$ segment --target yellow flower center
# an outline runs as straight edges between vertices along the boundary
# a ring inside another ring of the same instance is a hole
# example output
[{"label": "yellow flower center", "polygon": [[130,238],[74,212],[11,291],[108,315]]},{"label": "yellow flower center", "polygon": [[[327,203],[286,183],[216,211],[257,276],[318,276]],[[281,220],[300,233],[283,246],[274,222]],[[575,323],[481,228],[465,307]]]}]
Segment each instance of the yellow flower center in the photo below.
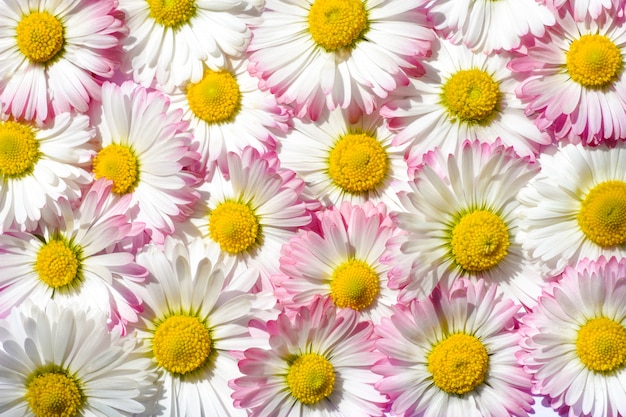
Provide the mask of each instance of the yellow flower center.
[{"label": "yellow flower center", "polygon": [[5,178],[18,178],[23,177],[33,172],[34,167],[40,156],[39,149],[39,144],[35,137],[34,129],[26,125],[12,121],[0,122],[0,174]]},{"label": "yellow flower center", "polygon": [[359,260],[353,259],[345,262],[334,270],[330,284],[331,292],[331,296],[335,305],[341,308],[348,307],[358,311],[362,310],[370,306],[375,299],[379,292],[379,279],[378,275],[374,269],[366,263]]},{"label": "yellow flower center", "polygon": [[139,162],[133,151],[127,146],[115,144],[111,144],[101,150],[93,160],[93,170],[96,178],[105,178],[113,182],[112,191],[117,194],[124,194],[132,192],[139,182]]},{"label": "yellow flower center", "polygon": [[471,69],[469,70],[460,70],[451,76],[445,83],[442,88],[441,100],[444,107],[446,108],[450,118],[454,121],[458,120],[461,122],[469,124],[489,124],[496,114],[501,100],[502,95],[499,88],[499,84],[487,72],[477,69]]},{"label": "yellow flower center", "polygon": [[60,237],[49,241],[42,246],[38,252],[34,268],[40,280],[52,288],[56,289],[70,285],[76,281],[81,279],[82,261],[81,251],[80,247],[74,247]]},{"label": "yellow flower center", "polygon": [[149,16],[155,20],[159,24],[166,27],[175,28],[188,23],[196,14],[195,0],[146,0],[150,11]]},{"label": "yellow flower center", "polygon": [[338,140],[329,154],[328,167],[328,172],[331,179],[346,192],[356,194],[376,190],[384,181],[389,169],[389,163],[387,154],[380,142],[373,137],[363,133],[351,133],[345,135]]},{"label": "yellow flower center", "polygon": [[460,395],[470,392],[482,384],[486,380],[489,364],[489,357],[486,349],[479,339],[473,336],[457,332],[434,346],[427,359],[429,372],[433,375],[433,383],[446,393]]},{"label": "yellow flower center", "polygon": [[53,60],[62,50],[65,42],[64,35],[64,29],[60,20],[46,12],[32,12],[21,19],[16,28],[16,35],[17,45],[22,54],[27,57],[30,61],[37,63],[47,63]]},{"label": "yellow flower center", "polygon": [[287,384],[291,392],[292,396],[304,404],[310,405],[315,404],[327,397],[333,392],[335,380],[335,374],[333,366],[326,358],[314,353],[309,353],[298,357],[290,366],[287,375]]},{"label": "yellow flower center", "polygon": [[623,67],[623,61],[619,47],[604,35],[594,34],[583,35],[571,43],[570,48],[566,53],[566,62],[567,72],[574,81],[587,88],[602,88],[612,83],[617,78]]},{"label": "yellow flower center", "polygon": [[579,226],[588,239],[600,246],[607,247],[626,243],[626,183],[621,181],[606,181],[596,186],[590,191],[582,202],[577,218]]},{"label": "yellow flower center", "polygon": [[155,359],[159,365],[171,373],[183,375],[196,370],[205,364],[211,352],[212,342],[209,330],[206,326],[198,317],[185,315],[172,315],[159,324],[155,332],[153,340],[153,351]]},{"label": "yellow flower center", "polygon": [[451,239],[451,253],[455,261],[464,271],[477,272],[488,270],[500,263],[507,255],[510,242],[508,228],[499,216],[488,211],[480,210],[463,215],[453,229]]},{"label": "yellow flower center", "polygon": [[241,93],[236,79],[230,72],[226,71],[215,72],[210,69],[205,70],[203,79],[196,83],[190,84],[187,88],[187,98],[189,106],[193,113],[200,119],[210,124],[217,123],[232,122],[239,111],[241,107]]},{"label": "yellow flower center", "polygon": [[209,216],[209,233],[211,238],[220,245],[220,248],[224,251],[234,255],[246,251],[258,242],[260,238],[260,226],[259,221],[253,210],[247,205],[239,202],[231,201],[225,201],[212,210]]},{"label": "yellow flower center", "polygon": [[37,376],[27,385],[26,398],[31,410],[35,417],[73,417],[79,415],[81,410],[84,399],[83,395],[75,379],[62,372],[47,372]]},{"label": "yellow flower center", "polygon": [[600,372],[610,372],[624,365],[626,361],[626,329],[620,324],[615,321],[605,317],[598,317],[590,320],[579,329],[576,344],[577,354],[584,365],[590,370]]},{"label": "yellow flower center", "polygon": [[367,30],[368,26],[368,20],[367,13],[362,0],[315,0],[310,9],[308,17],[309,30],[314,41],[328,52],[332,52],[347,47],[353,47],[363,36]]}]

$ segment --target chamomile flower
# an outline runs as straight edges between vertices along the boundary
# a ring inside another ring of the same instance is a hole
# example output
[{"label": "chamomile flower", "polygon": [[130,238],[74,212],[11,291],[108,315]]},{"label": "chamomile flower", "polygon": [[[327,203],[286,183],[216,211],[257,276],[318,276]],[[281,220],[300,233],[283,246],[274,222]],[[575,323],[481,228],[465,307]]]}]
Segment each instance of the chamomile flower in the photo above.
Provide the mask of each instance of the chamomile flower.
[{"label": "chamomile flower", "polygon": [[426,21],[423,0],[407,0],[400,2],[386,0],[376,1],[354,0],[297,0],[289,2],[278,0],[267,0],[262,22],[252,26],[253,36],[249,47],[251,64],[249,71],[260,79],[259,86],[277,95],[279,102],[291,104],[296,107],[296,116],[317,119],[322,109],[355,106],[367,113],[372,113],[377,106],[377,100],[384,97],[398,86],[407,84],[407,73],[416,73],[420,67],[417,57],[427,54],[434,36]]},{"label": "chamomile flower", "polygon": [[519,225],[517,217],[520,204],[516,198],[519,191],[538,172],[538,165],[529,162],[529,158],[520,158],[512,149],[497,142],[493,144],[467,141],[459,153],[446,155],[437,149],[425,156],[426,163],[417,172],[411,184],[412,192],[402,194],[404,211],[396,213],[398,226],[408,232],[401,247],[402,257],[411,254],[414,258],[413,267],[408,276],[394,278],[404,280],[392,286],[402,288],[400,298],[405,302],[416,296],[422,298],[428,295],[438,283],[449,288],[460,275],[473,279],[485,278],[489,285],[497,285],[506,295],[528,306],[534,304],[534,297],[540,294],[542,282],[541,275],[525,257],[522,248],[522,242],[518,239]]},{"label": "chamomile flower", "polygon": [[539,262],[549,275],[558,275],[568,265],[574,265],[586,257],[596,260],[600,255],[626,257],[626,143],[622,142],[615,147],[601,146],[591,148],[580,145],[567,144],[551,153],[544,153],[538,160],[542,171],[518,194],[522,204],[520,226],[523,232],[523,246],[533,260]]},{"label": "chamomile flower", "polygon": [[71,304],[84,305],[99,309],[109,315],[109,326],[120,326],[123,330],[129,322],[137,322],[142,303],[132,292],[135,283],[142,283],[147,273],[145,269],[134,262],[134,255],[114,247],[122,240],[142,232],[144,227],[130,223],[126,215],[129,203],[129,196],[113,203],[109,198],[111,185],[105,180],[95,182],[83,197],[79,205],[73,208],[66,199],[59,200],[62,215],[55,221],[41,224],[39,229],[33,232],[10,232],[0,235],[0,262],[2,269],[0,276],[0,315],[6,315],[10,309],[28,299],[40,305],[53,298]]},{"label": "chamomile flower", "polygon": [[366,115],[360,112],[350,112],[341,108],[330,111],[324,110],[317,122],[295,119],[293,129],[286,137],[281,139],[278,152],[283,166],[292,170],[305,180],[307,194],[319,200],[325,205],[339,205],[343,200],[358,204],[368,201],[376,203],[383,202],[389,207],[398,208],[400,204],[396,193],[402,189],[408,180],[407,164],[404,158],[408,145],[392,145],[393,133],[387,129],[383,118],[377,114]]},{"label": "chamomile flower", "polygon": [[489,55],[472,52],[464,45],[454,45],[446,40],[440,40],[434,47],[433,55],[424,63],[425,74],[418,78],[412,78],[409,87],[397,89],[398,98],[388,101],[381,110],[381,114],[389,120],[389,128],[397,132],[393,144],[411,143],[416,152],[424,154],[438,146],[444,154],[457,152],[466,139],[476,139],[493,144],[499,137],[505,145],[514,147],[519,155],[532,157],[540,151],[542,145],[550,144],[550,138],[541,132],[524,113],[524,107],[514,94],[518,83],[511,71],[506,68],[507,60],[499,54]]},{"label": "chamomile flower", "polygon": [[536,115],[536,123],[542,130],[550,130],[557,140],[565,139],[575,143],[595,144],[626,138],[626,126],[623,122],[626,117],[626,98],[623,93],[626,88],[626,78],[624,74],[624,57],[626,53],[626,27],[623,16],[603,16],[595,20],[589,18],[577,23],[569,13],[560,13],[556,25],[549,29],[546,36],[535,41],[522,56],[514,59],[509,63],[509,67],[523,78],[516,90],[518,97],[525,103],[527,113]]},{"label": "chamomile flower", "polygon": [[263,3],[258,0],[120,0],[120,8],[126,13],[129,32],[124,44],[128,68],[135,81],[147,87],[152,86],[155,81],[163,88],[170,91],[188,81],[196,83],[202,79],[205,65],[216,71],[223,67],[227,59],[238,59],[243,57],[251,35],[248,25],[257,20]]},{"label": "chamomile flower", "polygon": [[28,122],[2,118],[0,122],[0,202],[0,233],[12,229],[24,231],[35,229],[40,220],[49,221],[59,215],[59,199],[77,200],[81,195],[81,187],[90,183],[91,177],[87,169],[94,152],[94,146],[91,142],[94,136],[94,131],[89,125],[89,117],[82,115],[74,115],[64,113],[58,115],[43,126],[37,127]]},{"label": "chamomile flower", "polygon": [[550,405],[562,415],[571,417],[626,416],[626,366],[626,262],[625,258],[600,258],[596,261],[585,259],[575,267],[567,267],[558,283],[545,290],[533,311],[522,318],[524,325],[520,331],[523,336],[521,345],[526,352],[520,356],[520,362],[533,377],[534,388],[537,393],[548,397]]},{"label": "chamomile flower", "polygon": [[368,321],[359,321],[357,312],[346,308],[338,312],[329,299],[318,298],[308,307],[301,307],[293,317],[283,312],[275,319],[265,323],[264,329],[270,348],[253,347],[244,351],[238,367],[244,376],[231,381],[230,385],[235,390],[232,396],[235,406],[247,410],[251,417],[304,417],[308,416],[335,417],[351,415],[360,416],[382,416],[386,398],[378,393],[373,386],[378,377],[369,368],[383,356],[374,350],[373,325]]},{"label": "chamomile flower", "polygon": [[376,333],[381,337],[376,343],[378,350],[388,356],[373,367],[373,371],[384,376],[376,385],[377,390],[391,397],[391,414],[399,416],[439,417],[487,417],[528,416],[533,400],[530,394],[531,378],[517,365],[516,356],[519,351],[518,342],[521,337],[513,327],[518,307],[509,299],[503,300],[496,296],[496,286],[488,286],[480,279],[476,284],[464,279],[456,282],[450,291],[439,291],[430,298],[420,301],[414,300],[407,306],[398,305],[390,318],[383,318],[382,324],[376,327]]},{"label": "chamomile flower", "polygon": [[132,416],[151,408],[156,392],[154,385],[156,377],[152,363],[140,356],[137,340],[129,336],[121,337],[118,331],[109,332],[106,327],[106,315],[90,310],[82,310],[50,302],[39,305],[28,302],[13,310],[7,318],[0,321],[0,411],[3,416],[61,416],[68,417],[105,415],[109,417]]},{"label": "chamomile flower", "polygon": [[191,207],[199,196],[193,187],[200,180],[190,168],[196,163],[200,156],[190,148],[192,138],[186,122],[182,120],[182,111],[170,108],[167,98],[161,93],[148,90],[128,80],[120,86],[112,83],[104,83],[102,91],[101,121],[97,127],[102,144],[93,160],[93,174],[95,178],[105,178],[113,182],[112,192],[118,198],[125,195],[131,196],[131,211],[134,220],[145,223],[147,231],[158,241],[162,241],[164,235],[174,233],[174,222],[185,219],[191,212]]},{"label": "chamomile flower", "polygon": [[93,98],[99,98],[101,79],[111,78],[119,65],[120,39],[126,32],[115,0],[62,0],[58,1],[34,0],[25,2],[16,0],[1,0],[0,8],[0,100],[10,114],[19,119],[34,120],[40,124],[54,115],[75,109],[84,113]]}]

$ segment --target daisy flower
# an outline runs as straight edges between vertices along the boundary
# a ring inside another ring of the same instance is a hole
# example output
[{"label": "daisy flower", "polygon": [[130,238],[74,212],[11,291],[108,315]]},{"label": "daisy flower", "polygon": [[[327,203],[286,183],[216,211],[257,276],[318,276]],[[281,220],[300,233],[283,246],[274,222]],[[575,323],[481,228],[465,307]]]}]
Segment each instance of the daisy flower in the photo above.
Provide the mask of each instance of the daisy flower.
[{"label": "daisy flower", "polygon": [[378,323],[382,316],[391,315],[390,306],[396,302],[396,294],[387,287],[387,274],[392,266],[382,262],[386,249],[386,242],[399,232],[387,214],[385,206],[381,203],[377,205],[367,202],[360,206],[354,206],[347,202],[340,205],[317,213],[321,234],[314,231],[302,231],[283,246],[280,261],[280,269],[282,273],[272,277],[272,282],[277,286],[276,293],[282,304],[290,308],[296,308],[310,304],[317,295],[329,296],[337,308],[350,308],[360,312],[362,318]]},{"label": "daisy flower", "polygon": [[0,99],[6,110],[15,117],[42,122],[56,114],[76,109],[81,112],[87,111],[91,100],[98,97],[102,78],[111,78],[119,65],[120,40],[126,33],[117,5],[117,0],[62,0],[58,1],[38,0],[25,1],[13,0],[0,0]]},{"label": "daisy flower", "polygon": [[589,18],[577,23],[569,13],[560,13],[557,24],[548,30],[546,36],[535,41],[523,56],[513,59],[509,64],[509,68],[524,78],[515,91],[525,104],[527,113],[536,115],[536,125],[543,130],[549,129],[557,140],[566,139],[574,143],[581,142],[594,145],[606,140],[626,139],[626,97],[623,92],[626,88],[626,79],[624,75],[624,57],[626,53],[626,30],[625,17],[604,16],[595,20]]},{"label": "daisy flower", "polygon": [[384,376],[375,386],[378,390],[391,398],[391,413],[398,416],[433,417],[439,416],[456,417],[503,417],[508,416],[527,417],[533,401],[530,391],[531,385],[530,376],[523,371],[516,361],[520,336],[513,326],[518,307],[509,299],[503,300],[496,296],[496,286],[488,286],[481,279],[476,283],[463,279],[456,282],[450,291],[438,292],[424,301],[413,300],[408,306],[396,305],[395,314],[388,318],[383,318],[381,325],[376,327],[376,333],[381,337],[376,343],[377,349],[387,356],[373,367],[373,371]]},{"label": "daisy flower", "polygon": [[224,158],[228,151],[240,152],[245,146],[252,146],[260,152],[274,150],[276,146],[275,136],[284,134],[289,127],[290,116],[285,108],[279,107],[274,96],[270,92],[258,90],[257,80],[249,75],[246,69],[247,60],[232,61],[223,67],[216,70],[206,68],[200,81],[187,83],[169,95],[173,106],[183,109],[185,119],[190,121],[190,126],[199,145],[203,160],[215,160]]},{"label": "daisy flower", "polygon": [[493,142],[499,137],[506,146],[513,146],[518,154],[532,157],[539,152],[542,145],[550,144],[550,138],[541,132],[524,113],[524,106],[516,97],[515,92],[518,82],[506,67],[507,61],[503,56],[474,53],[462,45],[454,45],[445,39],[433,46],[434,53],[425,64],[425,74],[418,78],[412,78],[409,87],[399,89],[393,94],[401,97],[389,100],[381,110],[381,114],[388,119],[388,127],[397,133],[392,144],[410,143],[422,155],[438,146],[444,154],[457,152],[465,139]]},{"label": "daisy flower", "polygon": [[129,222],[126,215],[130,198],[124,198],[114,203],[108,200],[111,184],[102,180],[96,182],[85,194],[78,206],[73,209],[66,199],[59,200],[62,216],[55,221],[42,224],[38,230],[31,233],[19,232],[10,232],[0,235],[0,262],[3,272],[0,276],[0,316],[5,315],[13,307],[29,299],[40,305],[52,298],[71,304],[78,304],[96,308],[109,314],[110,327],[119,325],[124,329],[128,322],[137,322],[141,301],[132,293],[133,283],[143,282],[147,273],[145,269],[134,262],[134,254],[117,250],[114,246],[124,239],[142,232],[143,227]]},{"label": "daisy flower", "polygon": [[522,318],[524,325],[520,331],[523,336],[521,345],[526,353],[520,356],[520,362],[533,377],[535,391],[539,394],[548,396],[551,406],[562,414],[571,417],[612,416],[622,416],[626,415],[626,338],[626,259],[612,257],[608,260],[602,256],[596,261],[585,259],[575,267],[567,267],[559,282],[543,292],[534,310]]},{"label": "daisy flower", "polygon": [[120,7],[126,14],[129,33],[125,40],[126,64],[135,81],[147,87],[152,86],[155,81],[163,88],[169,91],[187,81],[195,83],[202,79],[205,65],[214,70],[224,66],[227,59],[242,58],[248,45],[251,34],[247,25],[256,22],[264,1],[257,0],[120,0]]},{"label": "daisy flower", "polygon": [[466,0],[455,2],[451,0],[430,0],[427,6],[429,18],[433,20],[433,26],[455,44],[462,43],[473,51],[487,53],[516,50],[520,45],[523,37],[529,34],[536,37],[544,36],[546,26],[551,26],[555,24],[555,18],[550,9],[541,2],[536,0],[508,0],[500,1]]},{"label": "daisy flower", "polygon": [[567,10],[571,13],[576,21],[580,22],[584,21],[588,18],[597,19],[603,14],[613,17],[617,16],[621,17],[623,15],[626,4],[621,0],[544,0],[544,3],[553,10],[562,11],[559,9]]},{"label": "daisy flower", "polygon": [[0,233],[10,229],[33,230],[40,220],[49,221],[59,214],[59,199],[64,198],[73,201],[81,197],[81,187],[90,183],[91,177],[87,169],[94,152],[92,141],[95,132],[89,126],[89,117],[82,115],[74,115],[64,113],[58,115],[43,126],[37,127],[31,123],[0,117],[0,206]]},{"label": "daisy flower", "polygon": [[520,204],[516,198],[519,191],[538,171],[536,164],[530,163],[528,158],[520,158],[512,149],[497,142],[493,144],[466,141],[460,152],[446,156],[438,149],[425,156],[426,161],[410,184],[412,191],[401,195],[405,210],[395,214],[399,227],[407,231],[399,256],[412,255],[415,261],[409,276],[402,277],[404,282],[392,286],[402,288],[400,298],[404,303],[416,296],[421,298],[428,296],[438,282],[448,288],[460,275],[475,279],[483,278],[490,284],[495,284],[510,297],[527,305],[532,305],[535,297],[539,295],[542,282],[541,276],[524,256],[521,242],[518,238],[519,225],[517,217]]},{"label": "daisy flower", "polygon": [[136,338],[120,337],[119,332],[106,330],[106,316],[92,310],[83,311],[51,302],[40,306],[28,302],[13,310],[9,316],[0,322],[0,411],[3,416],[106,416],[111,417],[132,416],[151,407],[156,392],[154,388],[155,372],[150,362],[139,355]]},{"label": "daisy flower", "polygon": [[95,178],[105,178],[113,182],[112,193],[119,198],[125,195],[131,196],[131,206],[134,220],[145,223],[147,231],[158,241],[162,241],[163,235],[174,233],[174,220],[182,220],[191,213],[191,206],[200,197],[192,187],[200,180],[189,168],[197,162],[199,155],[190,149],[192,139],[187,122],[182,120],[182,111],[170,109],[168,99],[159,92],[148,90],[128,80],[120,86],[112,83],[105,83],[102,88],[101,122],[97,125],[102,146],[93,160],[93,174]]},{"label": "daisy flower", "polygon": [[360,112],[351,112],[341,109],[324,110],[317,122],[294,119],[294,128],[286,137],[281,139],[278,151],[281,162],[284,166],[296,172],[306,182],[306,192],[326,205],[338,205],[344,200],[358,205],[370,200],[375,203],[383,202],[390,207],[401,207],[396,193],[402,189],[408,180],[407,164],[404,159],[408,145],[392,145],[393,133],[387,129],[383,118],[377,114],[366,115]]},{"label": "daisy flower", "polygon": [[247,409],[251,417],[302,417],[306,416],[337,417],[350,415],[367,416],[381,416],[387,399],[375,391],[373,384],[379,378],[369,368],[383,356],[374,350],[373,325],[368,321],[359,321],[357,312],[348,308],[337,312],[330,299],[317,298],[309,308],[303,306],[292,318],[286,313],[281,313],[276,320],[268,321],[264,329],[270,345],[269,349],[256,347],[245,350],[238,366],[245,376],[231,380],[230,386],[235,390],[232,396],[236,407]]},{"label": "daisy flower", "polygon": [[547,273],[554,276],[560,273],[568,265],[574,265],[583,258],[597,259],[600,255],[626,257],[626,143],[622,142],[617,147],[600,146],[592,148],[581,145],[568,144],[551,153],[545,153],[538,160],[541,170],[531,183],[522,189],[519,196],[522,205],[520,225],[523,232],[524,248],[534,260],[541,262]]},{"label": "daisy flower", "polygon": [[246,348],[260,341],[249,335],[248,322],[256,315],[253,309],[255,295],[247,293],[251,285],[241,290],[232,288],[225,284],[225,278],[229,272],[213,260],[206,257],[206,248],[199,238],[186,245],[168,236],[164,242],[163,251],[151,245],[137,255],[138,262],[146,267],[151,273],[151,281],[136,292],[144,301],[145,310],[136,329],[138,338],[145,341],[143,354],[154,362],[159,370],[159,383],[162,387],[162,396],[159,400],[160,415],[171,416],[211,415],[216,416],[246,416],[245,412],[234,407],[228,399],[232,390],[228,387],[228,379],[238,375],[237,359],[229,354],[230,350]]},{"label": "daisy flower", "polygon": [[353,0],[296,0],[289,2],[278,0],[266,0],[262,23],[252,26],[254,35],[249,46],[251,64],[249,71],[260,79],[259,86],[277,95],[279,102],[295,105],[297,117],[307,116],[315,120],[325,106],[329,108],[355,106],[367,113],[372,113],[377,106],[377,100],[384,97],[398,86],[407,84],[407,74],[416,74],[421,69],[417,57],[427,54],[434,35],[428,27],[423,7],[426,0],[407,0],[400,2],[385,0],[375,1]]}]

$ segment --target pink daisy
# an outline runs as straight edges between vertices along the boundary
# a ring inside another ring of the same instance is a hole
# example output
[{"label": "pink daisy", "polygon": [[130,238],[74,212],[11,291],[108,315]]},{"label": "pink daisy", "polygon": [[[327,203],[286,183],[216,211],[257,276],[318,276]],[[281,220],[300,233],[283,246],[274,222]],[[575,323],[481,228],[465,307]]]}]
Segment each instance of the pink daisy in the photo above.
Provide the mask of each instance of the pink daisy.
[{"label": "pink daisy", "polygon": [[623,0],[544,0],[545,4],[557,13],[567,10],[573,15],[575,20],[579,22],[585,21],[588,18],[597,19],[603,14],[614,17],[616,16],[621,17],[623,15],[626,4]]}]

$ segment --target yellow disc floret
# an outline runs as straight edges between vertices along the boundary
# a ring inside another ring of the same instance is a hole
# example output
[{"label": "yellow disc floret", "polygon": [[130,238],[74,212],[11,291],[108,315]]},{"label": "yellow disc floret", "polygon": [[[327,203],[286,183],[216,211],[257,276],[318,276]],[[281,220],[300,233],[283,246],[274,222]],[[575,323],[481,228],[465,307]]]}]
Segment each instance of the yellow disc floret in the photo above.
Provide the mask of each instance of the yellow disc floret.
[{"label": "yellow disc floret", "polygon": [[451,236],[451,254],[455,261],[465,272],[478,272],[488,270],[499,264],[507,256],[510,241],[508,228],[502,219],[497,215],[485,210],[477,210],[462,216],[453,228]]},{"label": "yellow disc floret", "polygon": [[602,247],[608,247],[616,245],[622,245],[626,243],[626,183],[621,181],[606,181],[595,186],[586,196],[582,202],[577,218],[580,228],[589,240]]},{"label": "yellow disc floret", "polygon": [[363,37],[368,28],[368,15],[362,0],[315,0],[310,9],[308,17],[309,30],[314,41],[321,47],[330,52],[336,51],[343,48],[352,47]]},{"label": "yellow disc floret", "polygon": [[45,372],[35,377],[28,383],[25,397],[32,413],[36,417],[73,417],[81,414],[82,405],[84,401],[84,397],[75,379],[62,372]]},{"label": "yellow disc floret", "polygon": [[172,315],[159,324],[154,334],[153,343],[153,351],[155,359],[159,365],[171,373],[181,375],[197,370],[205,364],[211,351],[212,343],[209,329],[198,317],[185,315]]},{"label": "yellow disc floret", "polygon": [[427,359],[428,363],[428,371],[432,374],[434,384],[446,393],[460,395],[470,392],[483,384],[487,376],[489,364],[489,358],[487,350],[478,338],[462,333],[457,333],[451,335],[434,346]]},{"label": "yellow disc floret", "polygon": [[17,46],[24,56],[26,56],[32,62],[45,64],[53,60],[62,50],[65,42],[64,35],[64,29],[61,21],[55,17],[46,12],[33,12],[22,17],[16,28],[16,34]]},{"label": "yellow disc floret", "polygon": [[610,372],[624,365],[626,361],[626,330],[623,325],[615,321],[605,317],[599,317],[590,320],[579,329],[576,344],[576,351],[582,363],[590,370],[600,372]]},{"label": "yellow disc floret", "polygon": [[623,59],[619,47],[604,35],[594,34],[588,34],[580,37],[572,42],[569,49],[566,53],[566,66],[568,74],[574,81],[587,88],[602,88],[614,82],[623,68]]},{"label": "yellow disc floret", "polygon": [[341,308],[348,307],[358,311],[362,310],[368,307],[372,304],[379,292],[379,277],[375,270],[365,262],[356,259],[352,259],[343,263],[334,270],[330,283],[331,295],[335,305]]},{"label": "yellow disc floret", "polygon": [[472,69],[468,70],[461,70],[453,74],[445,83],[442,88],[441,98],[442,102],[452,120],[470,124],[488,124],[497,114],[502,95],[499,88],[499,84],[487,72],[477,69]]},{"label": "yellow disc floret", "polygon": [[190,84],[187,88],[187,101],[192,112],[200,119],[210,124],[223,123],[233,121],[241,107],[241,93],[236,79],[229,71],[222,71],[216,72],[208,69],[205,70],[203,79],[196,83]]},{"label": "yellow disc floret", "polygon": [[56,289],[70,285],[76,281],[81,279],[81,272],[82,268],[81,261],[81,248],[74,247],[63,239],[59,238],[50,240],[39,249],[34,267],[39,279],[52,288]]},{"label": "yellow disc floret", "polygon": [[287,375],[287,384],[291,392],[292,396],[304,404],[310,405],[315,404],[327,397],[333,392],[336,377],[332,364],[324,357],[314,353],[309,353],[299,356],[290,366]]},{"label": "yellow disc floret", "polygon": [[389,165],[387,153],[379,141],[373,137],[364,133],[350,133],[341,137],[329,153],[328,168],[328,173],[333,182],[347,192],[353,194],[357,194],[376,190],[384,181],[388,173]]},{"label": "yellow disc floret", "polygon": [[93,170],[96,178],[105,178],[113,182],[112,191],[117,194],[124,194],[132,192],[139,182],[139,162],[132,149],[127,146],[116,144],[111,144],[102,149],[93,160]]},{"label": "yellow disc floret", "polygon": [[184,24],[186,24],[196,15],[196,9],[195,0],[146,0],[149,7],[149,16],[157,22],[161,26],[173,28],[177,28]]},{"label": "yellow disc floret", "polygon": [[246,204],[234,201],[225,201],[212,210],[209,216],[209,233],[211,238],[220,245],[220,248],[224,251],[234,255],[246,251],[258,242],[260,237],[260,225],[257,217],[252,209]]},{"label": "yellow disc floret", "polygon": [[30,126],[13,121],[8,121],[4,122],[0,122],[0,174],[5,178],[20,178],[32,173],[35,165],[40,156],[39,149],[39,143],[35,137],[35,132]]}]

